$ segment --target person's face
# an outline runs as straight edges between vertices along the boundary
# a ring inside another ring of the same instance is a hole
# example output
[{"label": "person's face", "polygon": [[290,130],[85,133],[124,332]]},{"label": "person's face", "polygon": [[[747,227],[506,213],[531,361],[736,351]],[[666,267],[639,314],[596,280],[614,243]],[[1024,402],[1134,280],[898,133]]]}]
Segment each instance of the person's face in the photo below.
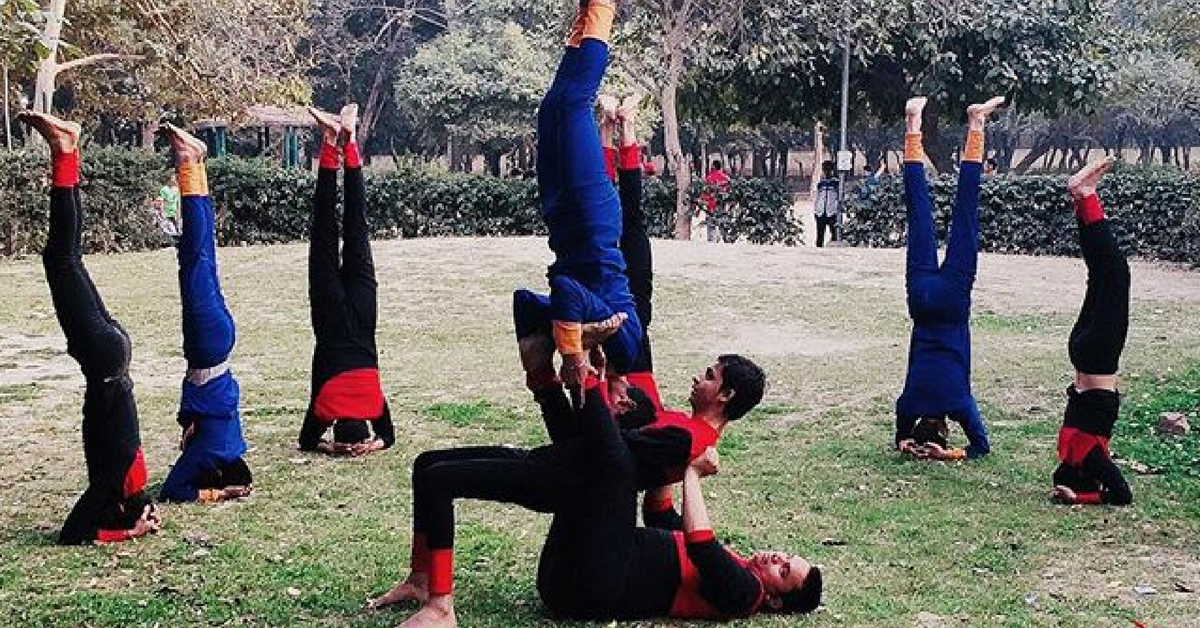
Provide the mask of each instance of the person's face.
[{"label": "person's face", "polygon": [[690,403],[694,412],[698,412],[712,408],[722,409],[732,395],[732,391],[721,391],[723,366],[718,361],[707,367],[697,375],[693,377],[693,384],[690,397]]},{"label": "person's face", "polygon": [[765,592],[769,594],[775,594],[786,593],[794,590],[800,586],[808,576],[811,566],[809,562],[801,557],[782,552],[772,551],[761,551],[753,554],[750,558],[749,568],[758,578],[763,585]]},{"label": "person's face", "polygon": [[632,410],[636,407],[636,402],[628,395],[629,385],[627,378],[620,376],[612,376],[609,380],[609,397],[611,405],[611,409],[614,416],[620,416]]}]

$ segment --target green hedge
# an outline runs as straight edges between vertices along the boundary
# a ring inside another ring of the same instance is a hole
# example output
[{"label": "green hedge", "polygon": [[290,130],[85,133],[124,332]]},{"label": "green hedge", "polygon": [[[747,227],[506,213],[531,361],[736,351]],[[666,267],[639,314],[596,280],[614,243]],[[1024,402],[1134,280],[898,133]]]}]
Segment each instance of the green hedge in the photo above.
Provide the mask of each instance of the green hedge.
[{"label": "green hedge", "polygon": [[[1119,240],[1129,254],[1200,265],[1200,177],[1171,169],[1119,167],[1106,177],[1099,192]],[[981,249],[990,252],[1077,256],[1079,252],[1076,227],[1070,201],[1065,191],[1065,176],[999,176],[984,180],[980,196]],[[905,244],[905,217],[901,177],[888,177],[867,196],[857,189],[851,194],[844,220],[844,238],[850,244],[883,247],[899,247]],[[955,176],[931,178],[930,187],[936,208],[935,219],[940,239],[945,237],[955,192]]]},{"label": "green hedge", "polygon": [[[538,209],[536,182],[405,168],[368,177],[369,219],[376,237],[473,236],[528,235],[545,233]],[[288,242],[306,238],[316,177],[310,172],[283,169],[268,161],[232,157],[208,160],[210,187],[218,215],[218,241],[223,245]],[[154,227],[149,203],[168,173],[165,157],[150,152],[106,149],[84,153],[81,192],[88,215],[85,245],[89,252],[131,250],[165,245],[167,239]],[[0,152],[0,225],[0,255],[37,253],[43,245],[47,218],[48,159],[42,151]],[[719,196],[718,219],[728,239],[743,237],[755,243],[796,243],[800,236],[799,226],[790,218],[790,196],[780,183],[768,180],[738,180]],[[670,182],[647,180],[643,194],[651,235],[668,238],[673,233],[674,187]],[[697,208],[701,184],[691,190],[692,205]]]}]

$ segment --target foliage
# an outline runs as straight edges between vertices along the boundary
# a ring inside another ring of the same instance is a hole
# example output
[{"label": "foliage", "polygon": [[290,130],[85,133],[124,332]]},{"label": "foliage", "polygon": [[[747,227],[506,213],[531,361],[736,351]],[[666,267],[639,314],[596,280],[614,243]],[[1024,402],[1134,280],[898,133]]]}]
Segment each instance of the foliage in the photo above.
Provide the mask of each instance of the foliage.
[{"label": "foliage", "polygon": [[538,104],[547,84],[551,58],[531,40],[530,36],[515,23],[486,20],[443,35],[424,46],[398,70],[395,84],[397,104],[414,125],[443,137],[480,146],[485,155],[492,157],[492,175],[499,175],[499,155],[513,150],[523,141],[531,141]]},{"label": "foliage", "polygon": [[[155,153],[107,148],[86,151],[82,160],[80,193],[86,216],[83,238],[86,251],[128,251],[160,246],[168,241],[154,226],[149,203],[167,174],[166,161]],[[40,151],[0,151],[0,222],[3,235],[0,253],[7,255],[37,253],[44,245],[48,214],[47,187],[49,179],[48,161]]]},{"label": "foliage", "polygon": [[[1125,397],[1131,401],[1122,408],[1123,420],[1117,423],[1114,439],[1119,445],[1122,456],[1148,465],[1166,474],[1169,481],[1183,491],[1193,482],[1200,477],[1200,432],[1197,428],[1197,414],[1200,409],[1200,363],[1172,377],[1160,376],[1148,381],[1139,377],[1131,387],[1132,394]],[[1159,417],[1162,412],[1181,412],[1188,416],[1192,429],[1187,435],[1176,437],[1165,437],[1158,432]]]},{"label": "foliage", "polygon": [[[1200,196],[1196,192],[1200,178],[1168,169],[1119,168],[1107,177],[1099,192],[1121,245],[1129,255],[1141,255],[1166,260],[1200,264]],[[1079,256],[1075,222],[1063,177],[1053,176],[990,177],[983,183],[980,196],[981,250],[992,252]],[[905,216],[900,177],[888,177],[864,200],[856,193],[850,194],[844,225],[844,236],[850,244],[889,247],[905,246]],[[935,222],[943,239],[948,226],[956,184],[953,176],[942,176],[930,180],[930,189],[935,207]]]},{"label": "foliage", "polygon": [[[802,224],[793,218],[791,194],[781,181],[773,179],[738,179],[732,179],[727,190],[710,190],[701,182],[694,182],[688,194],[687,203],[694,215],[715,221],[725,241],[734,242],[742,239],[755,244],[782,244],[793,247],[802,241]],[[652,237],[673,238],[676,201],[675,187],[671,181],[655,180],[644,184],[643,208],[647,215],[648,229]],[[713,217],[709,218],[703,198],[706,193],[711,194],[717,205]]]}]

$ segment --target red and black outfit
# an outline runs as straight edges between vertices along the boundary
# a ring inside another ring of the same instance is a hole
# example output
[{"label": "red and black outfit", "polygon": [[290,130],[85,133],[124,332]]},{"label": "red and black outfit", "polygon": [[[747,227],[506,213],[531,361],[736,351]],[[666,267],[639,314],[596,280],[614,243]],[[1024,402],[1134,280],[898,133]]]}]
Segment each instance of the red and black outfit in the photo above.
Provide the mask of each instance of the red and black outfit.
[{"label": "red and black outfit", "polygon": [[[1128,330],[1130,281],[1130,270],[1101,207],[1098,197],[1094,195],[1076,201],[1081,247],[1088,270],[1087,291],[1082,308],[1069,340],[1069,355],[1076,370],[1081,373],[1095,375],[1112,375],[1116,373]],[[1104,389],[1078,391],[1073,384],[1067,389],[1068,400],[1063,426],[1059,432],[1057,449],[1060,463],[1053,476],[1054,483],[1072,489],[1076,494],[1076,503],[1126,505],[1132,502],[1132,491],[1110,456],[1109,443],[1119,410],[1120,396],[1118,392]]]},{"label": "red and black outfit", "polygon": [[116,541],[128,539],[145,506],[152,503],[143,491],[148,476],[141,448],[136,405],[128,369],[131,357],[131,340],[123,328],[108,312],[82,261],[83,212],[79,194],[79,157],[76,153],[54,155],[48,240],[43,253],[44,266],[57,318],[67,340],[67,353],[78,362],[86,380],[83,410],[82,434],[89,485],[68,516],[58,538],[61,544],[78,544],[94,541]]},{"label": "red and black outfit", "polygon": [[[424,452],[417,457],[413,469],[414,513],[413,570],[430,573],[431,593],[448,593],[452,587],[452,552],[454,532],[453,500],[464,498],[513,503],[538,512],[558,512],[581,495],[588,495],[596,472],[580,466],[580,460],[589,459],[593,446],[561,386],[546,386],[535,392],[553,442],[531,450],[499,446],[462,448]],[[585,406],[598,405],[594,411],[606,417],[630,458],[633,469],[629,484],[629,499],[636,499],[635,491],[678,482],[690,461],[716,442],[719,434],[705,423],[675,412],[645,427],[633,430],[620,430],[604,402],[599,385],[592,383]]]},{"label": "red and black outfit", "polygon": [[312,322],[316,343],[313,357],[311,397],[299,438],[300,450],[315,450],[329,426],[335,425],[335,438],[340,431],[356,435],[346,442],[365,440],[364,421],[373,425],[375,435],[389,447],[394,443],[394,430],[380,381],[375,336],[377,316],[377,287],[366,219],[366,191],[357,146],[351,142],[345,149],[345,191],[342,236],[343,244],[340,256],[336,211],[338,156],[336,147],[325,143],[321,150],[310,236],[309,269],[309,288]]},{"label": "red and black outfit", "polygon": [[535,511],[555,514],[539,563],[538,587],[543,600],[554,613],[572,617],[606,619],[667,616],[715,618],[748,615],[757,610],[764,596],[761,584],[742,561],[704,532],[685,539],[681,533],[636,526],[636,491],[678,479],[694,446],[689,435],[676,426],[652,426],[638,430],[619,430],[597,386],[590,387],[582,410],[574,411],[563,391],[538,393],[554,443],[530,451],[496,446],[425,452],[414,463],[414,518],[413,571],[429,573],[431,595],[452,592],[453,500],[467,498],[514,503]]}]

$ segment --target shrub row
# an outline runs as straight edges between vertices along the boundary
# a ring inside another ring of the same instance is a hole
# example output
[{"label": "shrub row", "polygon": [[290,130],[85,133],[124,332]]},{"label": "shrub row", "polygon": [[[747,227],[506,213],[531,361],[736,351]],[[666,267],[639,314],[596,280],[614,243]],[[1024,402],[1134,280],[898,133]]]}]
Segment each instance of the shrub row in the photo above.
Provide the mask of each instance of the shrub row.
[{"label": "shrub row", "polygon": [[[473,236],[527,235],[544,233],[534,181],[459,174],[407,168],[368,177],[369,219],[376,237]],[[222,245],[289,242],[306,238],[316,177],[310,172],[284,169],[264,160],[229,157],[208,160],[209,187],[218,213],[217,236]],[[102,148],[84,153],[81,192],[88,215],[85,243],[88,252],[133,250],[164,245],[167,241],[154,226],[150,202],[169,173],[165,157],[150,152]],[[0,151],[0,255],[31,254],[42,248],[47,220],[46,189],[49,163],[42,151]],[[743,238],[756,243],[798,243],[801,227],[790,218],[791,198],[785,188],[774,180],[740,180],[716,195],[719,208],[715,218],[727,240]],[[644,186],[644,205],[652,236],[670,237],[674,224],[675,189],[671,182],[649,179]],[[701,209],[702,184],[688,191],[693,208]]]},{"label": "shrub row", "polygon": [[[1129,254],[1200,265],[1200,177],[1170,169],[1119,167],[1108,175],[1098,191],[1119,241]],[[1079,255],[1077,232],[1070,200],[1065,190],[1065,176],[1002,176],[985,179],[980,194],[981,250],[994,252],[1045,255]],[[845,240],[850,244],[881,247],[902,247],[906,240],[902,182],[900,177],[888,177],[867,194],[862,188],[847,195],[849,201],[843,223]],[[956,177],[947,175],[930,179],[930,189],[940,238],[945,239],[956,189]]]}]

